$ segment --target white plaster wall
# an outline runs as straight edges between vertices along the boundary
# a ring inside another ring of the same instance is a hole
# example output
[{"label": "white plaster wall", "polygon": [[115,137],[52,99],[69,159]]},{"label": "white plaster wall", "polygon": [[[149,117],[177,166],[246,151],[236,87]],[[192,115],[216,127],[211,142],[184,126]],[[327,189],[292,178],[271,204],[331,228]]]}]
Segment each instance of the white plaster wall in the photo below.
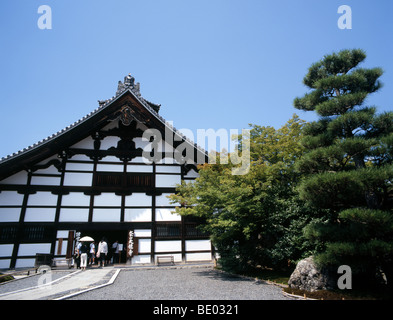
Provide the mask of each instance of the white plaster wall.
[{"label": "white plaster wall", "polygon": [[209,252],[207,253],[186,253],[186,261],[211,261],[212,259],[211,253]]},{"label": "white plaster wall", "polygon": [[131,173],[135,172],[152,173],[153,171],[153,166],[149,165],[127,165],[127,172]]},{"label": "white plaster wall", "polygon": [[20,194],[15,191],[2,191],[0,194],[0,205],[11,205],[15,206],[19,205],[21,206],[23,201],[24,195],[22,194]]},{"label": "white plaster wall", "polygon": [[34,172],[36,174],[59,174],[59,172],[57,168],[55,166],[51,165],[51,166],[45,169],[40,169]]},{"label": "white plaster wall", "polygon": [[181,175],[165,175],[157,174],[156,177],[156,187],[176,187],[176,185],[181,183]]},{"label": "white plaster wall", "polygon": [[135,144],[136,149],[140,148],[146,151],[150,152],[151,150],[151,143],[149,141],[145,141],[142,137],[136,137],[138,138],[134,138],[133,141]]},{"label": "white plaster wall", "polygon": [[188,251],[196,251],[211,250],[211,244],[210,240],[186,240],[185,243],[185,250]]},{"label": "white plaster wall", "polygon": [[20,217],[21,208],[0,208],[0,222],[18,222]]},{"label": "white plaster wall", "polygon": [[133,256],[131,262],[133,264],[149,264],[151,262],[150,257],[150,255],[136,255],[138,256]]},{"label": "white plaster wall", "polygon": [[68,239],[69,230],[58,230],[57,233],[56,237],[59,238],[66,238]]},{"label": "white plaster wall", "polygon": [[0,269],[7,269],[11,266],[10,265],[11,260],[10,259],[6,259],[4,260],[0,260]]},{"label": "white plaster wall", "polygon": [[103,160],[103,161],[112,162],[119,162],[119,159],[117,157],[113,156],[106,156]]},{"label": "white plaster wall", "polygon": [[155,241],[155,252],[181,252],[181,240],[163,240],[161,241]]},{"label": "white plaster wall", "polygon": [[181,167],[179,166],[171,166],[159,165],[157,166],[156,167],[156,172],[159,173],[176,173],[181,174]]},{"label": "white plaster wall", "polygon": [[66,170],[71,170],[88,171],[93,171],[94,169],[94,164],[92,163],[81,163],[67,162],[66,166]]},{"label": "white plaster wall", "polygon": [[90,209],[77,209],[65,208],[61,208],[60,213],[59,222],[88,222],[89,210]]},{"label": "white plaster wall", "polygon": [[65,174],[64,185],[67,186],[91,186],[92,184],[92,180],[93,174],[91,173],[80,173],[66,172]]},{"label": "white plaster wall", "polygon": [[34,185],[41,185],[56,186],[60,185],[60,181],[61,179],[60,177],[44,176],[32,176],[31,180],[31,184]]},{"label": "white plaster wall", "polygon": [[147,159],[143,157],[136,157],[134,158],[129,162],[134,163],[143,164],[147,164],[151,165],[152,164],[151,161],[150,161]]},{"label": "white plaster wall", "polygon": [[55,219],[56,208],[27,208],[26,210],[24,222],[53,222]]},{"label": "white plaster wall", "polygon": [[151,239],[138,239],[138,253],[150,253],[151,251]]},{"label": "white plaster wall", "polygon": [[16,262],[15,269],[22,268],[34,267],[35,263],[35,259],[33,258],[31,259],[17,259]]},{"label": "white plaster wall", "polygon": [[152,210],[150,209],[142,209],[144,208],[138,209],[127,209],[126,207],[125,212],[125,216],[124,218],[125,222],[147,222],[152,221]]},{"label": "white plaster wall", "polygon": [[108,172],[123,172],[124,170],[124,165],[120,163],[118,165],[116,164],[97,164],[97,171]]},{"label": "white plaster wall", "polygon": [[181,221],[181,216],[175,213],[173,214],[170,212],[174,209],[156,209],[156,217],[155,215],[156,221]]},{"label": "white plaster wall", "polygon": [[0,247],[0,257],[8,257],[12,256],[12,253],[14,245],[12,244],[1,244]]},{"label": "white plaster wall", "polygon": [[43,206],[56,206],[57,204],[58,196],[54,195],[50,192],[42,192],[40,191],[34,194],[30,194],[28,198],[28,206],[34,206],[32,205]]},{"label": "white plaster wall", "polygon": [[198,178],[199,176],[199,174],[193,169],[192,169],[187,173],[188,174],[183,177],[185,178]]},{"label": "white plaster wall", "polygon": [[180,203],[170,204],[170,200],[166,197],[172,194],[168,193],[163,193],[162,195],[156,196],[156,206],[170,206],[168,207],[180,206]]},{"label": "white plaster wall", "polygon": [[26,185],[27,183],[27,173],[26,171],[22,171],[5,179],[1,181],[0,180],[0,184],[17,184]]},{"label": "white plaster wall", "polygon": [[114,193],[103,193],[100,195],[94,196],[94,206],[106,206],[110,207],[117,206],[121,206],[121,196],[118,196]]},{"label": "white plaster wall", "polygon": [[151,237],[151,229],[135,229],[134,232],[134,237]]},{"label": "white plaster wall", "polygon": [[125,197],[125,206],[151,206],[152,204],[152,196],[149,196],[144,193],[133,193],[132,195],[128,196]]},{"label": "white plaster wall", "polygon": [[18,256],[32,256],[37,254],[35,253],[41,253],[45,254],[50,253],[51,245],[50,243],[31,243],[27,244],[21,244],[19,245]]},{"label": "white plaster wall", "polygon": [[72,158],[72,160],[79,161],[91,161],[91,159],[87,156],[83,154],[76,154],[78,155],[74,155]]},{"label": "white plaster wall", "polygon": [[104,209],[100,209],[94,208],[93,211],[93,219],[92,217],[93,222],[120,222],[121,209],[112,209],[108,208]]},{"label": "white plaster wall", "polygon": [[174,158],[170,157],[166,157],[157,162],[157,164],[179,164]]},{"label": "white plaster wall", "polygon": [[[67,248],[68,242],[69,241],[65,240],[62,242],[62,246],[61,251],[59,255],[66,255],[67,251]],[[55,255],[58,255],[58,248],[59,242],[57,239],[55,247]]]},{"label": "white plaster wall", "polygon": [[62,206],[89,206],[90,204],[90,196],[85,195],[84,193],[76,192],[72,192],[67,195],[63,195],[62,198]]},{"label": "white plaster wall", "polygon": [[70,148],[73,148],[90,149],[94,149],[94,140],[90,137],[87,138],[77,143]]},{"label": "white plaster wall", "polygon": [[107,137],[105,137],[102,141],[101,139],[101,144],[100,149],[102,150],[106,150],[112,147],[117,147],[117,144],[120,139],[119,137],[109,136]]}]

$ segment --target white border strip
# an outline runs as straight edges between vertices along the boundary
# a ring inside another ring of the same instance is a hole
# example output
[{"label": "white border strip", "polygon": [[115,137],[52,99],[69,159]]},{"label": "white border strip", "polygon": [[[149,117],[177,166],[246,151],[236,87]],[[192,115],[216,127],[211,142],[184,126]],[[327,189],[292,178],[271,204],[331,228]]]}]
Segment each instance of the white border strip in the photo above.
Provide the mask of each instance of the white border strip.
[{"label": "white border strip", "polygon": [[70,294],[54,299],[52,300],[64,300],[80,294],[93,290],[97,289],[113,284],[119,273],[120,273],[121,269],[118,269],[108,282],[97,286],[80,291]]},{"label": "white border strip", "polygon": [[[41,288],[52,285],[52,284],[68,277],[70,277],[82,271],[81,269],[70,274],[64,276],[48,283],[42,285],[26,288],[10,292],[5,292],[7,293],[0,294],[0,297],[9,295],[22,292],[25,291]],[[37,274],[33,276],[40,275],[38,274]],[[19,279],[17,280],[21,280],[23,279]]]}]

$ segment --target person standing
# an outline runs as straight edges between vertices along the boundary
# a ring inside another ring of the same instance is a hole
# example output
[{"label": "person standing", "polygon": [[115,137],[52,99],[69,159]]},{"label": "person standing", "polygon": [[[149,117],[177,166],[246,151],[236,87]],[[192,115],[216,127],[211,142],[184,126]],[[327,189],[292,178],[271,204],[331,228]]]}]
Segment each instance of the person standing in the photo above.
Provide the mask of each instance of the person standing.
[{"label": "person standing", "polygon": [[96,250],[96,246],[94,242],[90,243],[90,265],[94,265],[95,259]]},{"label": "person standing", "polygon": [[106,257],[106,265],[109,265],[111,263],[112,255],[113,253],[111,249],[110,251],[111,245],[107,240],[108,251]]},{"label": "person standing", "polygon": [[118,263],[119,261],[119,247],[118,240],[117,240],[113,243],[112,247],[113,255],[113,264]]},{"label": "person standing", "polygon": [[74,256],[75,261],[77,269],[80,269],[81,258],[80,255],[80,249],[82,245],[82,242],[78,242],[76,248]]},{"label": "person standing", "polygon": [[86,269],[87,264],[88,254],[89,249],[86,243],[83,243],[80,248],[79,251],[81,262],[80,266],[81,266],[82,271],[85,271]]},{"label": "person standing", "polygon": [[97,255],[97,256],[99,259],[100,263],[100,267],[104,267],[105,265],[106,256],[108,253],[108,247],[105,236],[100,242],[98,246]]}]

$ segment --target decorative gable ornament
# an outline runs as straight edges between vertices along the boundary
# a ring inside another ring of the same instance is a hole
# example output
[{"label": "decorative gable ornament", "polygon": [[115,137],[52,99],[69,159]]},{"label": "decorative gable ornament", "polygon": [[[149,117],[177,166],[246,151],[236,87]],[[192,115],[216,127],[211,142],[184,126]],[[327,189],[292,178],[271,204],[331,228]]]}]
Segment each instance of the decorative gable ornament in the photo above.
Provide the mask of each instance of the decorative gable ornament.
[{"label": "decorative gable ornament", "polygon": [[129,126],[131,123],[135,118],[132,114],[131,108],[127,105],[124,105],[121,110],[120,120],[124,126]]}]

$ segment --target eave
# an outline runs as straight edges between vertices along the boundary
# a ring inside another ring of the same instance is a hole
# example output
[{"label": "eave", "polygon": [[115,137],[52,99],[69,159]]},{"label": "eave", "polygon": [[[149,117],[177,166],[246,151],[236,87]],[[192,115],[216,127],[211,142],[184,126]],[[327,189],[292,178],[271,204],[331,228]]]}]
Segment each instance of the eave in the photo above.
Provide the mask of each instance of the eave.
[{"label": "eave", "polygon": [[72,124],[52,135],[30,146],[13,154],[0,159],[0,180],[12,175],[23,170],[28,170],[36,164],[60,152],[76,143],[82,138],[90,135],[104,124],[112,120],[114,114],[120,110],[120,108],[126,104],[131,104],[138,110],[134,110],[144,116],[146,125],[150,128],[158,129],[164,137],[165,131],[169,129],[174,134],[180,138],[181,142],[185,142],[191,145],[197,153],[202,153],[207,161],[207,152],[203,149],[199,147],[186,137],[175,129],[171,124],[167,122],[151,107],[150,102],[147,102],[130,88],[128,88],[115,97],[113,97],[96,109],[87,115]]}]

